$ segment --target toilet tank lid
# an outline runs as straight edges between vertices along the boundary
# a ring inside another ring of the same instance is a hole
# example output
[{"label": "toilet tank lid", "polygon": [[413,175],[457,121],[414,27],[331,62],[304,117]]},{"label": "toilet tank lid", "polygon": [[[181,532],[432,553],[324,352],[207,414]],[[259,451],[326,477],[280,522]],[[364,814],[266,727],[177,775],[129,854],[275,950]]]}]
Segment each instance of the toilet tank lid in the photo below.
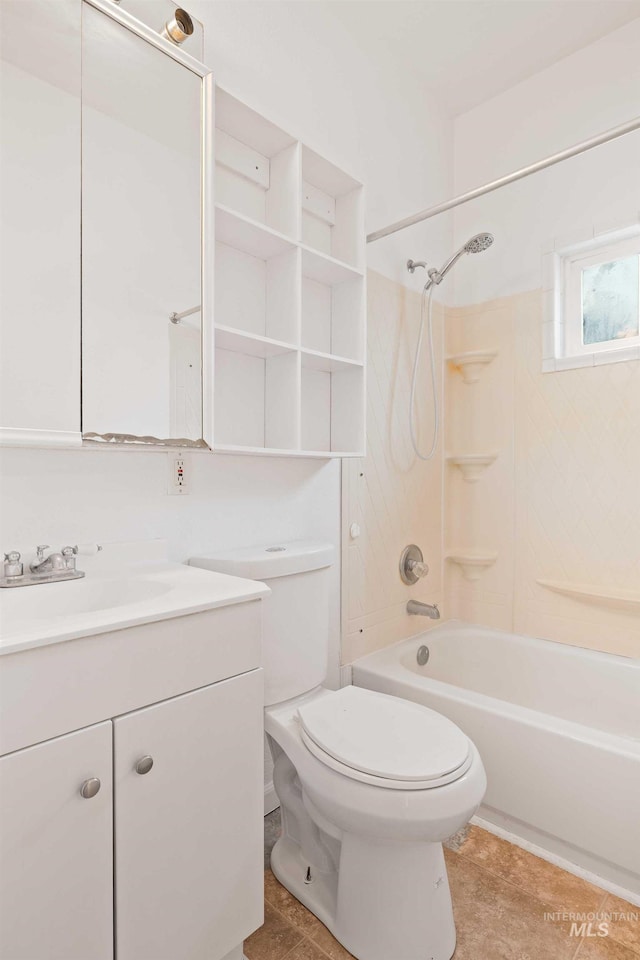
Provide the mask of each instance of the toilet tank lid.
[{"label": "toilet tank lid", "polygon": [[255,580],[266,580],[320,569],[331,566],[335,559],[335,550],[332,544],[323,542],[299,540],[287,542],[275,542],[264,545],[218,552],[190,558],[189,564],[227,574]]}]

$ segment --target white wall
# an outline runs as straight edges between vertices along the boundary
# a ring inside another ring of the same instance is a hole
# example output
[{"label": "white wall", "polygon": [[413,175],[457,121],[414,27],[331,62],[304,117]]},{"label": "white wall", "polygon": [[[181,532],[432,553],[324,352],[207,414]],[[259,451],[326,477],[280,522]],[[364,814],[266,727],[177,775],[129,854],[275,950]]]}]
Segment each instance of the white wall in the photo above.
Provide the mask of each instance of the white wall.
[{"label": "white wall", "polygon": [[[401,64],[393,70],[366,57],[332,15],[332,3],[301,3],[288,0],[219,0],[192,0],[188,10],[205,23],[205,61],[212,67],[218,83],[366,184],[366,227],[369,232],[449,196],[452,183],[451,125],[434,96],[426,93],[419,79]],[[451,241],[446,217],[368,246],[368,266],[411,287],[405,267],[407,257],[419,258],[421,250],[433,251],[432,257],[445,256]],[[366,28],[366,4],[363,4],[363,32]]]},{"label": "white wall", "polygon": [[[456,209],[454,217],[456,244],[461,244],[476,231],[488,230],[496,235],[493,249],[459,266],[454,273],[455,303],[468,304],[542,287],[542,251],[556,241],[582,235],[596,224],[605,225],[629,221],[640,209],[640,132],[636,132]],[[638,113],[640,82],[640,18],[455,119],[455,193],[459,194],[634,118]]]},{"label": "white wall", "polygon": [[[367,220],[370,230],[450,192],[451,128],[438,109],[402,71],[386,76],[344,37],[331,22],[330,4],[262,3],[217,3],[195,0],[188,9],[205,24],[206,59],[222,84],[365,182],[367,190]],[[0,491],[1,544],[6,551],[16,544],[128,539],[140,537],[169,537],[171,556],[181,560],[198,551],[294,537],[320,537],[340,546],[340,463],[191,455],[191,494],[185,499],[167,496],[167,456],[143,451],[50,452],[7,449],[2,452],[2,483]],[[404,261],[421,251],[403,240],[378,246],[370,262],[384,272],[405,281]],[[332,681],[336,681],[339,656],[339,572],[334,575],[332,630]],[[436,227],[444,254],[449,244],[447,225]],[[148,0],[147,9],[151,12],[156,0]],[[77,259],[77,248],[68,254]]]}]

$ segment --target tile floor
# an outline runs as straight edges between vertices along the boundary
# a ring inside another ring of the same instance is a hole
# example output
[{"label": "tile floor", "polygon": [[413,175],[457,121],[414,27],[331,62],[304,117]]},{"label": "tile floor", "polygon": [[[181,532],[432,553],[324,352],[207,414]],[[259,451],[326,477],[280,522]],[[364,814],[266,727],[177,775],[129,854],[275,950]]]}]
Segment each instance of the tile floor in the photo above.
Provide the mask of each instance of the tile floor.
[{"label": "tile floor", "polygon": [[[610,922],[608,936],[589,938],[571,935],[571,923],[544,919],[544,914],[556,911],[582,913],[602,911],[640,915],[640,908],[627,903],[586,882],[472,825],[466,837],[445,851],[458,937],[455,960],[640,960],[640,920],[629,919]],[[247,960],[349,960],[351,956],[316,918],[281,886],[268,868],[268,854],[279,833],[277,812],[265,821],[265,924],[244,943]]]}]

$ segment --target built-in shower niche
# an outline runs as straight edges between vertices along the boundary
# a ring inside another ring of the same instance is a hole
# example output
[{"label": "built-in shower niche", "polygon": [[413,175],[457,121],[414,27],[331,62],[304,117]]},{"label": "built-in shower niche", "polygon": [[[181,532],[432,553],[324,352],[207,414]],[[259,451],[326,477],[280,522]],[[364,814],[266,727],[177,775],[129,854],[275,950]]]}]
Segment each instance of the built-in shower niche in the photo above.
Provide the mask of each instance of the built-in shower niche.
[{"label": "built-in shower niche", "polygon": [[258,222],[293,239],[297,239],[299,232],[299,212],[298,205],[299,187],[300,147],[299,142],[237,99],[218,87],[216,91],[215,109],[216,113],[215,147],[216,165],[216,205]]},{"label": "built-in shower niche", "polygon": [[304,244],[342,262],[360,269],[364,267],[363,235],[364,231],[363,196],[362,185],[335,166],[303,145],[302,150],[302,240]]}]

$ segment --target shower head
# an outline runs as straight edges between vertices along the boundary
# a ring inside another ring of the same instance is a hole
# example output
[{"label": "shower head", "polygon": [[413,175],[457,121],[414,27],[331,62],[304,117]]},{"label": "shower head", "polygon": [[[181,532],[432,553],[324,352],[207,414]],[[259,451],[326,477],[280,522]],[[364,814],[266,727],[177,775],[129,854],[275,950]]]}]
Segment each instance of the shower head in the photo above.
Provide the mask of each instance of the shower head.
[{"label": "shower head", "polygon": [[493,242],[494,238],[489,232],[482,232],[471,237],[443,266],[440,270],[432,270],[428,271],[430,279],[435,283],[439,284],[448,272],[458,260],[462,256],[469,253],[473,254],[482,252],[488,248]]},{"label": "shower head", "polygon": [[464,250],[468,253],[476,253],[484,251],[493,244],[494,238],[492,234],[485,232],[473,236],[464,246]]},{"label": "shower head", "polygon": [[[458,260],[462,256],[469,253],[473,254],[482,252],[490,247],[494,241],[493,235],[487,232],[483,232],[473,236],[444,264],[440,270],[433,268],[428,270],[428,280],[426,286],[426,290],[434,284],[439,284],[448,272]],[[407,268],[412,274],[417,267],[426,267],[426,262],[409,260],[407,263]]]}]

